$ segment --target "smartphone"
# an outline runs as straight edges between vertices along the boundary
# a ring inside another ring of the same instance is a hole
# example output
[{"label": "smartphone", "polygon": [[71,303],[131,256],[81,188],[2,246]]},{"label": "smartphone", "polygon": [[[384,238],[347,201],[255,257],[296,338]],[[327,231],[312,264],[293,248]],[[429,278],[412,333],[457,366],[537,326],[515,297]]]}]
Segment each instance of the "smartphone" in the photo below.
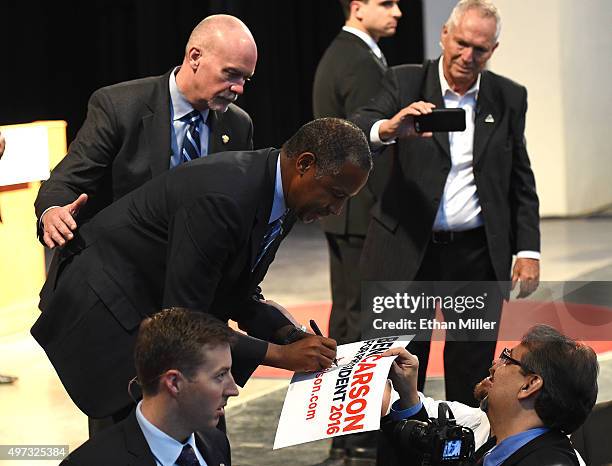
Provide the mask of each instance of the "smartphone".
[{"label": "smartphone", "polygon": [[464,131],[466,127],[466,121],[465,110],[461,108],[434,108],[432,113],[420,115],[414,117],[414,127],[416,131],[420,133],[425,132],[445,132]]}]

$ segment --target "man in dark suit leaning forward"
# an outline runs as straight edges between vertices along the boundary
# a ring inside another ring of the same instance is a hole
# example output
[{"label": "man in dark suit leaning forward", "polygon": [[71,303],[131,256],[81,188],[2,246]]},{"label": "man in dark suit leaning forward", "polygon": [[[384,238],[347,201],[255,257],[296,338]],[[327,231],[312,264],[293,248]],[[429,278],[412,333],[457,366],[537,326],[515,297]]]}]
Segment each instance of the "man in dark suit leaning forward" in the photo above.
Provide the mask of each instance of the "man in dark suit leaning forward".
[{"label": "man in dark suit leaning forward", "polygon": [[253,126],[249,115],[233,103],[244,91],[245,82],[254,74],[257,58],[257,48],[251,32],[241,20],[228,15],[213,15],[202,20],[193,30],[186,45],[183,63],[163,75],[120,83],[97,90],[90,98],[86,120],[69,148],[67,155],[52,172],[49,180],[43,183],[35,202],[39,240],[52,249],[71,240],[76,225],[85,222],[106,206],[153,178],[193,158],[217,152],[252,149]]},{"label": "man in dark suit leaning forward", "polygon": [[[496,7],[486,0],[461,0],[454,9],[441,34],[442,56],[421,66],[405,65],[391,68],[382,83],[382,90],[372,102],[356,112],[354,119],[369,137],[373,149],[397,142],[392,172],[380,201],[374,209],[363,252],[362,265],[365,280],[385,280],[443,282],[473,281],[482,282],[509,282],[513,253],[517,256],[512,275],[512,283],[520,282],[520,296],[528,295],[538,286],[540,243],[538,201],[524,137],[527,102],[525,88],[484,68],[498,44],[500,20]],[[486,341],[446,341],[444,352],[446,398],[473,405],[472,388],[486,373],[495,349],[496,334],[486,336]],[[414,137],[413,116],[431,112],[433,107],[462,107],[466,113],[466,130],[462,132],[436,133],[431,137]],[[412,343],[409,349],[420,359],[419,390],[423,389],[429,352],[429,341]],[[489,286],[488,313],[501,311],[503,297],[508,297],[507,286]],[[451,309],[445,312],[445,318],[456,320],[458,315]]]},{"label": "man in dark suit leaning forward", "polygon": [[230,372],[231,362],[230,345],[234,337],[232,330],[220,321],[206,314],[176,308],[168,309],[143,320],[136,338],[134,357],[137,381],[143,391],[143,399],[125,420],[92,438],[73,452],[62,464],[66,466],[121,466],[131,464],[154,466],[158,464],[231,466],[230,446],[226,435],[215,427],[223,413],[229,397],[238,395],[238,390]]},{"label": "man in dark suit leaning forward", "polygon": [[136,330],[143,319],[165,307],[180,306],[209,313],[225,322],[231,318],[252,337],[240,337],[234,351],[233,375],[242,386],[260,363],[296,371],[309,371],[329,367],[335,355],[336,341],[300,332],[280,306],[264,301],[259,287],[281,241],[288,233],[296,217],[306,222],[340,212],[347,199],[357,193],[365,184],[371,165],[369,146],[361,130],[348,121],[328,118],[316,120],[305,125],[279,150],[272,148],[249,152],[222,153],[193,161],[152,180],[102,211],[76,231],[75,238],[60,250],[57,278],[49,277],[41,292],[41,314],[31,332],[45,350],[73,401],[90,417],[99,418],[124,410],[132,403],[124,387],[134,375],[132,352]]}]

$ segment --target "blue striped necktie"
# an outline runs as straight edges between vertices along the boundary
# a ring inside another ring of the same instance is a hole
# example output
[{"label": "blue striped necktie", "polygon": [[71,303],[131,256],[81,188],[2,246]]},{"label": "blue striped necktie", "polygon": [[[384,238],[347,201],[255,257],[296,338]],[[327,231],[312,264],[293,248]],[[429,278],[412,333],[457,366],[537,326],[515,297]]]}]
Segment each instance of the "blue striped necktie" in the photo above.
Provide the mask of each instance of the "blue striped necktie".
[{"label": "blue striped necktie", "polygon": [[181,164],[199,158],[201,154],[200,143],[200,128],[202,121],[202,116],[197,110],[193,110],[183,118],[189,125],[183,141],[183,146],[181,152]]},{"label": "blue striped necktie", "polygon": [[283,214],[283,215],[269,225],[266,233],[263,238],[261,248],[258,254],[254,264],[252,268],[252,272],[256,268],[259,263],[264,256],[271,245],[283,232],[283,224],[285,221],[289,211],[287,208]]}]

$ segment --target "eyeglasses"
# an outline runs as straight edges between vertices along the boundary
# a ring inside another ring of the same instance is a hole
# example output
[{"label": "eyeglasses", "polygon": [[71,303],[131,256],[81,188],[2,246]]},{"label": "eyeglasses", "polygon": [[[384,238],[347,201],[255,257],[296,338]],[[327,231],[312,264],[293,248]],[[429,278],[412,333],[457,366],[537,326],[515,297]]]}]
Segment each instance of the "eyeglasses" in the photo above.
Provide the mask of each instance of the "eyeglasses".
[{"label": "eyeglasses", "polygon": [[520,361],[516,359],[511,356],[511,352],[508,348],[504,348],[500,354],[498,358],[506,364],[512,364],[516,365],[520,367],[526,372],[530,373],[534,373],[534,371],[533,371],[527,367]]}]

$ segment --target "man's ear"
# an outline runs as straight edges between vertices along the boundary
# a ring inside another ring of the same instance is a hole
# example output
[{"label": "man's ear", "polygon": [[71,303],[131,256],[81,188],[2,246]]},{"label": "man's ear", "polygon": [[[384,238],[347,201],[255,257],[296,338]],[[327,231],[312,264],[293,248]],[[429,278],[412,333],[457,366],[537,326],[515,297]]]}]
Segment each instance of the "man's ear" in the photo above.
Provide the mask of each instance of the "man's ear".
[{"label": "man's ear", "polygon": [[491,54],[492,55],[495,50],[496,50],[499,45],[499,42],[496,42],[494,46],[492,47]]},{"label": "man's ear", "polygon": [[189,64],[192,70],[196,71],[199,65],[200,60],[202,56],[202,50],[197,47],[193,46],[189,49],[188,54]]},{"label": "man's ear", "polygon": [[363,19],[360,10],[363,4],[360,0],[352,0],[349,5],[350,12],[350,16],[351,16],[359,20]]},{"label": "man's ear", "polygon": [[534,374],[527,375],[523,384],[520,389],[518,395],[518,399],[521,400],[528,398],[537,393],[543,388],[543,380],[538,374]]},{"label": "man's ear", "polygon": [[172,369],[165,372],[160,378],[160,389],[165,391],[169,394],[174,397],[178,396],[182,383],[182,374],[178,370]]},{"label": "man's ear", "polygon": [[304,175],[307,171],[314,168],[316,164],[316,156],[310,152],[305,152],[301,154],[296,158],[296,169],[300,176]]}]

